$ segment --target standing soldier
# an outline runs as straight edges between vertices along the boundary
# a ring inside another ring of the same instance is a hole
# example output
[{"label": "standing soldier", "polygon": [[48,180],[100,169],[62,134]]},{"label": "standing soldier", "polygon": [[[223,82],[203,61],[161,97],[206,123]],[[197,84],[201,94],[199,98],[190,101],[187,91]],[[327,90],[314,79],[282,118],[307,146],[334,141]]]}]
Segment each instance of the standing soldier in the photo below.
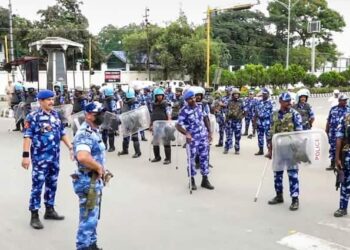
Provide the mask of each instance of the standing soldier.
[{"label": "standing soldier", "polygon": [[[202,111],[196,103],[195,94],[192,90],[187,90],[184,95],[184,98],[188,105],[183,106],[180,112],[176,126],[177,130],[181,133],[186,136],[186,140],[190,151],[187,156],[190,161],[190,166],[188,166],[188,172],[191,177],[191,181],[192,191],[197,189],[195,182],[194,176],[196,175],[195,163],[195,159],[198,153],[199,156],[201,173],[202,175],[202,180],[201,187],[211,190],[215,187],[211,185],[208,179],[209,171],[209,143],[211,140],[210,125],[209,118],[205,119]],[[207,126],[203,123],[207,122]]]},{"label": "standing soldier", "polygon": [[[135,85],[134,87],[135,93],[135,97],[140,106],[146,105],[145,99],[142,93],[141,92],[141,86],[139,85]],[[143,129],[141,132],[140,130],[141,140],[143,141],[147,141],[146,137],[145,136],[145,132]]]},{"label": "standing soldier", "polygon": [[251,139],[251,137],[255,136],[256,130],[253,124],[253,118],[255,110],[255,107],[257,103],[257,101],[254,97],[254,91],[249,91],[249,94],[244,103],[245,119],[245,131],[243,135],[244,136],[248,136],[248,134],[250,123],[252,123],[253,131],[251,135],[249,135]]},{"label": "standing soldier", "polygon": [[[268,157],[271,158],[272,154],[272,136],[275,134],[284,132],[301,131],[302,129],[302,119],[299,113],[295,110],[291,108],[291,102],[292,100],[290,94],[285,92],[281,94],[279,98],[280,108],[279,110],[274,112],[272,117],[269,141],[268,142],[269,151],[268,152]],[[298,169],[298,165],[294,165],[286,159],[285,162],[289,178],[290,195],[292,199],[292,202],[290,206],[290,210],[293,211],[297,210],[299,207],[299,190]],[[283,176],[284,170],[280,171],[274,171],[274,184],[276,195],[273,199],[268,202],[269,205],[273,205],[285,202],[284,201],[283,196]]]},{"label": "standing soldier", "polygon": [[31,111],[31,104],[35,102],[37,102],[37,93],[34,87],[28,87],[27,89],[28,91],[25,96],[25,105],[26,115],[28,115]]},{"label": "standing soldier", "polygon": [[266,141],[269,137],[269,135],[271,119],[273,110],[273,103],[269,98],[269,90],[265,88],[261,89],[262,95],[262,100],[261,100],[257,103],[254,117],[254,121],[253,124],[256,124],[258,135],[258,141],[259,151],[254,155],[264,155],[264,137],[266,137]]},{"label": "standing soldier", "polygon": [[79,199],[79,225],[76,238],[76,246],[78,250],[103,250],[97,247],[97,227],[100,211],[100,207],[103,184],[102,178],[105,172],[105,147],[101,139],[101,135],[99,132],[99,126],[103,123],[104,111],[102,104],[96,101],[88,104],[85,108],[85,122],[81,125],[74,138],[74,154],[77,164],[78,170],[72,175],[73,181],[73,188]]},{"label": "standing soldier", "polygon": [[150,113],[152,112],[152,108],[153,100],[152,93],[149,87],[145,87],[143,91],[144,91],[143,96],[144,101]]},{"label": "standing soldier", "polygon": [[350,108],[347,104],[348,98],[345,94],[341,94],[338,99],[338,105],[331,108],[327,119],[326,132],[328,136],[329,144],[330,144],[329,157],[331,161],[331,163],[330,167],[326,168],[326,170],[334,170],[335,168],[335,163],[336,141],[336,130],[338,126],[340,119],[345,116],[346,113],[350,112]]},{"label": "standing soldier", "polygon": [[86,106],[88,102],[86,97],[84,96],[83,92],[83,88],[78,86],[78,87],[75,88],[73,102],[73,114],[80,112],[84,110],[85,110],[85,106]]},{"label": "standing soldier", "polygon": [[54,98],[54,106],[60,106],[62,103],[62,92],[61,85],[60,83],[56,83],[54,86],[55,97]]},{"label": "standing soldier", "polygon": [[229,86],[225,89],[226,92],[226,96],[223,96],[219,102],[218,102],[216,107],[214,111],[215,114],[216,112],[216,120],[219,126],[219,140],[218,144],[214,145],[217,147],[223,147],[224,134],[225,128],[225,114],[227,110],[225,106],[225,103],[227,103],[231,96],[232,89],[233,88]]},{"label": "standing soldier", "polygon": [[307,103],[309,95],[309,94],[308,90],[304,89],[301,90],[297,92],[297,103],[292,107],[297,111],[298,111],[302,118],[303,130],[310,130],[315,119],[314,113],[310,104],[308,103]]},{"label": "standing soldier", "polygon": [[178,118],[179,112],[182,107],[183,107],[184,103],[184,101],[182,95],[182,88],[176,88],[175,97],[172,103],[172,120],[177,120]]},{"label": "standing soldier", "polygon": [[42,188],[45,182],[45,188],[44,201],[46,208],[44,219],[59,220],[63,220],[64,216],[59,216],[54,209],[55,201],[55,197],[57,186],[57,180],[59,172],[60,140],[62,140],[69,149],[73,149],[69,140],[65,133],[64,127],[60,120],[57,112],[53,110],[54,94],[51,90],[43,90],[38,93],[38,97],[40,105],[40,109],[29,114],[26,118],[24,136],[23,149],[22,168],[29,169],[31,157],[33,167],[32,174],[32,186],[29,209],[31,212],[31,218],[30,225],[36,229],[42,229],[43,226],[39,218],[38,210],[40,209]]},{"label": "standing soldier", "polygon": [[[108,87],[104,89],[104,97],[103,104],[106,111],[117,114],[117,105],[114,94],[114,91],[112,87]],[[109,145],[108,152],[114,152],[115,150],[115,131],[110,128],[102,128],[102,138],[106,148],[107,148],[107,145]],[[108,139],[108,143],[107,142]]]},{"label": "standing soldier", "polygon": [[63,85],[63,91],[62,96],[63,100],[63,104],[70,104],[72,103],[71,96],[68,89],[68,87],[65,83],[65,85]]},{"label": "standing soldier", "polygon": [[[22,102],[23,102],[25,97],[24,96],[24,88],[22,84],[18,82],[16,82],[14,88],[14,92],[11,99],[11,107],[13,110],[14,106],[18,105]],[[23,129],[24,124],[23,123],[23,119],[19,119],[16,123],[16,128],[12,130],[15,131],[21,131],[21,125]]]},{"label": "standing soldier", "polygon": [[[151,127],[153,127],[153,122],[156,121],[167,120],[171,120],[171,109],[168,102],[165,99],[165,95],[163,89],[159,88],[158,88],[154,90],[154,101],[152,109],[153,111],[151,115]],[[170,141],[168,145],[164,144],[165,158],[164,163],[162,164],[167,165],[171,163],[171,150]],[[154,156],[156,157],[150,162],[157,162],[161,161],[160,150],[160,146],[158,145],[154,145],[153,148]]]},{"label": "standing soldier", "polygon": [[243,102],[240,98],[240,91],[237,89],[233,89],[231,96],[227,103],[225,103],[226,108],[227,112],[226,113],[225,126],[226,140],[223,154],[228,154],[229,149],[233,147],[233,134],[235,137],[235,154],[238,155],[240,148],[240,143],[242,127],[242,120],[244,117],[245,112],[244,111],[244,106]]},{"label": "standing soldier", "polygon": [[[126,97],[124,104],[123,103],[122,113],[125,112],[136,109],[141,106],[140,105],[135,96],[135,92],[133,89],[129,88],[126,93],[125,97]],[[137,158],[141,156],[140,145],[138,134],[138,132],[132,135],[131,136],[131,140],[132,139],[135,152],[135,154],[131,157],[136,158]],[[118,156],[123,155],[127,155],[128,153],[129,144],[130,140],[130,136],[128,136],[123,138],[122,149],[122,151],[118,152]]]}]

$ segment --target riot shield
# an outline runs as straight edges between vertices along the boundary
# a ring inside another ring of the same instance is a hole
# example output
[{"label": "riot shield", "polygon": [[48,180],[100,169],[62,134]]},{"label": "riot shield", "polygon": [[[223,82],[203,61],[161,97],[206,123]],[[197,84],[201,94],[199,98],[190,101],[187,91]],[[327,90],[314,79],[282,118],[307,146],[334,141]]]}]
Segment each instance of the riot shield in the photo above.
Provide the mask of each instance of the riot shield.
[{"label": "riot shield", "polygon": [[85,113],[86,112],[82,111],[71,115],[71,127],[74,135],[75,135],[77,131],[80,127],[80,126],[85,120]]},{"label": "riot shield", "polygon": [[211,131],[209,132],[214,133],[216,129],[216,119],[215,115],[211,114],[209,114],[210,126]]},{"label": "riot shield", "polygon": [[120,122],[117,115],[114,113],[106,111],[104,117],[104,121],[101,126],[100,128],[103,130],[111,130],[115,131],[118,130],[118,126]]},{"label": "riot shield", "polygon": [[31,111],[35,111],[39,110],[40,106],[41,105],[37,102],[33,102],[29,105],[31,105]]},{"label": "riot shield", "polygon": [[26,106],[25,102],[23,102],[19,103],[20,104],[14,106],[14,115],[15,121],[16,123],[20,121],[21,120],[25,119],[26,113]]},{"label": "riot shield", "polygon": [[272,146],[273,150],[272,155],[272,165],[274,171],[280,171],[292,169],[297,169],[299,165],[321,168],[327,167],[328,163],[328,152],[329,146],[326,133],[322,130],[318,129],[313,129],[315,130],[299,131],[274,134],[272,141]]},{"label": "riot shield", "polygon": [[172,141],[175,141],[177,137],[176,136],[177,131],[175,127],[175,122],[173,121],[167,121],[161,120],[159,121],[154,121],[153,124],[153,138],[152,143],[154,146],[165,145],[170,145]]},{"label": "riot shield", "polygon": [[54,110],[59,113],[58,114],[60,118],[62,123],[66,124],[70,121],[73,108],[73,105],[71,104],[66,104],[64,105],[56,106],[55,105]]},{"label": "riot shield", "polygon": [[148,128],[149,128],[150,124],[150,115],[147,106],[142,106],[138,108],[121,114],[120,116],[121,126],[121,132],[124,137],[126,137]]}]

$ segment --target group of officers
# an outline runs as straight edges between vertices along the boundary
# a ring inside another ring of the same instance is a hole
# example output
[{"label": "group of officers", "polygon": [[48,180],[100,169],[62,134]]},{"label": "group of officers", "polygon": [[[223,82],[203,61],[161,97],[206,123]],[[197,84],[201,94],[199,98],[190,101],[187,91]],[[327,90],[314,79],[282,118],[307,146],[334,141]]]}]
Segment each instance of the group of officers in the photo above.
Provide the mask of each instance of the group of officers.
[{"label": "group of officers", "polygon": [[[123,91],[120,87],[115,90],[107,85],[100,87],[92,86],[87,94],[80,88],[75,88],[73,93],[69,92],[65,86],[55,84],[54,91],[42,90],[36,95],[41,108],[28,114],[24,120],[24,137],[22,166],[27,170],[32,162],[32,188],[29,209],[31,213],[31,226],[36,229],[43,229],[38,212],[40,208],[42,187],[45,183],[44,203],[46,207],[45,219],[61,220],[65,218],[55,211],[54,205],[59,166],[60,141],[63,141],[71,153],[72,158],[77,162],[77,171],[72,175],[74,189],[79,199],[80,208],[79,225],[76,240],[77,249],[98,250],[96,229],[99,216],[102,189],[106,181],[105,152],[115,152],[114,140],[119,131],[109,129],[100,131],[100,126],[103,122],[105,111],[118,114],[134,110],[143,105],[148,107],[151,119],[150,131],[152,131],[154,122],[175,120],[177,132],[183,134],[186,141],[188,164],[189,186],[191,190],[197,190],[195,178],[198,167],[202,176],[201,187],[210,190],[215,188],[208,180],[210,147],[215,129],[210,121],[210,116],[214,116],[218,125],[219,140],[215,147],[224,147],[223,154],[228,154],[229,150],[234,147],[235,154],[239,155],[243,119],[245,127],[243,135],[253,138],[257,132],[259,150],[255,155],[264,155],[265,139],[267,150],[266,158],[272,158],[272,136],[277,133],[307,130],[311,130],[315,117],[311,107],[308,103],[309,92],[305,89],[298,92],[294,101],[290,93],[284,91],[279,97],[279,109],[274,103],[267,88],[262,88],[256,97],[254,91],[249,91],[248,97],[242,98],[239,90],[232,87],[226,87],[224,96],[208,91],[196,85],[184,90],[178,87],[173,94],[171,88],[129,88]],[[341,190],[340,208],[333,214],[337,217],[346,216],[350,189],[350,109],[347,105],[347,96],[341,93],[338,97],[338,105],[331,108],[327,122],[327,132],[329,136],[331,165],[329,169],[343,169],[345,177]],[[85,121],[76,133],[72,143],[67,136],[65,128],[53,106],[73,104],[73,113],[85,112]],[[291,202],[290,210],[294,211],[299,208],[299,191],[298,166],[287,168],[289,178]],[[119,156],[128,155],[130,138],[133,142],[134,150],[133,158],[141,157],[140,140],[147,141],[143,130],[122,139],[122,150],[118,152]],[[267,203],[271,205],[283,203],[283,171],[274,171],[274,182],[276,196]],[[171,164],[171,144],[164,145],[165,157],[163,165]],[[154,158],[150,162],[161,162],[160,145],[153,145]],[[341,162],[340,153],[344,146],[347,150]],[[248,133],[252,123],[252,133]],[[235,141],[233,146],[233,134]]]}]

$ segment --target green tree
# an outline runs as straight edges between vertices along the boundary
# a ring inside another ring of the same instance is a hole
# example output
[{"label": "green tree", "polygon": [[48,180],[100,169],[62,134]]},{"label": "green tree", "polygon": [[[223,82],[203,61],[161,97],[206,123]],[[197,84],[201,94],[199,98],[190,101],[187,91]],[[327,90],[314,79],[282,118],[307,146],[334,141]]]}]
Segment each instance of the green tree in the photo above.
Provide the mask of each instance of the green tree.
[{"label": "green tree", "polygon": [[324,86],[338,87],[346,85],[346,80],[344,76],[343,77],[340,73],[333,71],[329,71],[331,72],[326,72],[321,74],[318,79]]},{"label": "green tree", "polygon": [[306,73],[305,69],[301,66],[300,65],[292,64],[288,69],[286,73],[287,73],[288,81],[290,83],[295,84],[303,80],[306,74]]},{"label": "green tree", "polygon": [[267,73],[269,81],[269,83],[273,85],[274,89],[276,86],[280,86],[280,87],[287,82],[287,74],[285,68],[282,64],[275,64],[267,69]]},{"label": "green tree", "polygon": [[306,74],[304,77],[303,82],[306,86],[311,87],[315,87],[313,86],[317,83],[318,79],[317,76],[316,76],[312,74]]}]

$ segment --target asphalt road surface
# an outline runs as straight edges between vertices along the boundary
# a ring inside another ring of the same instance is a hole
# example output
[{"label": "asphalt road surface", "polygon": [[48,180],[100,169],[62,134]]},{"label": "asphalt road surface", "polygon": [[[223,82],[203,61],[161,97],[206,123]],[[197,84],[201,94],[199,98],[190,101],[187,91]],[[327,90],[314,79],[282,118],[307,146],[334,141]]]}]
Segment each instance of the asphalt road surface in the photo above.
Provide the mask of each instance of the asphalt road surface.
[{"label": "asphalt road surface", "polygon": [[[289,211],[290,199],[286,173],[284,177],[285,195],[285,204],[270,206],[266,202],[275,195],[273,185],[273,173],[269,166],[258,202],[252,202],[265,164],[270,164],[266,158],[253,155],[258,150],[256,137],[251,140],[243,136],[241,143],[241,154],[237,156],[231,151],[226,155],[222,155],[223,149],[211,147],[210,163],[214,166],[209,177],[216,190],[211,191],[200,188],[190,196],[187,187],[185,148],[179,147],[173,148],[172,165],[165,166],[161,163],[149,163],[150,142],[142,142],[142,158],[132,160],[131,155],[118,157],[116,152],[107,154],[107,168],[116,174],[110,185],[104,189],[100,222],[98,228],[98,243],[105,250],[215,250],[249,249],[260,250],[295,249],[299,250],[320,249],[350,249],[350,217],[338,218],[333,217],[333,213],[339,206],[339,192],[335,191],[335,177],[333,173],[320,169],[305,168],[300,170],[300,210],[293,212]],[[31,186],[31,172],[21,168],[22,134],[8,130],[14,127],[13,119],[0,118],[1,158],[0,193],[0,212],[1,216],[0,237],[0,249],[13,250],[60,250],[75,249],[75,238],[78,221],[78,200],[73,191],[70,175],[75,169],[74,162],[70,161],[66,148],[62,144],[61,169],[56,200],[56,210],[67,217],[64,221],[43,221],[45,228],[41,230],[33,230],[29,224],[30,216],[28,205]],[[316,127],[325,128],[325,123],[329,108],[327,98],[310,99],[316,114]],[[116,137],[117,150],[121,150],[121,137]],[[200,175],[196,175],[197,184],[200,184]],[[41,219],[44,212],[43,207],[40,212]],[[132,143],[129,151],[133,152]]]}]

